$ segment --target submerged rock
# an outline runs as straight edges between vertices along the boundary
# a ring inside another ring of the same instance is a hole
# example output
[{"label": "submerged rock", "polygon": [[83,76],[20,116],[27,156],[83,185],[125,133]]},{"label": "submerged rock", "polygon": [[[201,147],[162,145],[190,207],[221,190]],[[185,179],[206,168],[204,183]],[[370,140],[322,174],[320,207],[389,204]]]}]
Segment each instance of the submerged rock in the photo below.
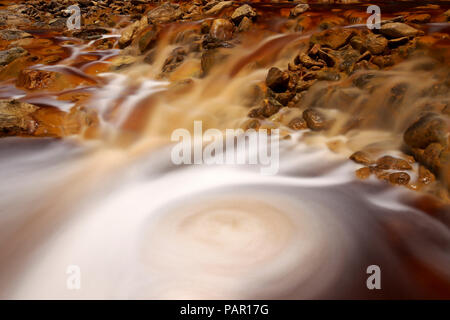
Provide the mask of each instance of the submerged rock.
[{"label": "submerged rock", "polygon": [[20,73],[16,82],[17,86],[25,88],[29,90],[41,89],[49,87],[53,83],[55,79],[55,73],[50,71],[27,69],[23,69]]},{"label": "submerged rock", "polygon": [[0,100],[0,136],[10,135],[31,134],[35,131],[37,124],[31,116],[32,113],[39,109],[39,108],[33,105],[26,103],[20,102],[16,100]]},{"label": "submerged rock", "polygon": [[34,37],[30,34],[21,30],[13,29],[3,29],[5,30],[0,30],[0,38],[3,40],[9,41],[14,40],[18,40],[28,38],[32,38]]},{"label": "submerged rock", "polygon": [[16,59],[27,55],[28,53],[26,50],[20,47],[16,47],[8,50],[0,51],[0,66],[4,66],[10,63]]}]

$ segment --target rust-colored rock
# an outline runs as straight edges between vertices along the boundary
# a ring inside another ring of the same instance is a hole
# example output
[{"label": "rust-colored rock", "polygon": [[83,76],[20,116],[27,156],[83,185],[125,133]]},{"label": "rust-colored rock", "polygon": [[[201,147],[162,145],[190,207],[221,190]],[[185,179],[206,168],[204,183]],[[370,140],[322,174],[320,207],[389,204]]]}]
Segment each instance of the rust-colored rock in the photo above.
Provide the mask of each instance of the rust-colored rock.
[{"label": "rust-colored rock", "polygon": [[328,129],[330,125],[330,122],[326,118],[320,111],[313,109],[306,109],[303,113],[303,117],[307,124],[310,129],[314,131],[318,131]]},{"label": "rust-colored rock", "polygon": [[384,37],[380,35],[377,35],[369,34],[366,39],[365,45],[366,47],[372,54],[377,55],[383,53],[383,51],[387,48],[388,44],[388,40]]},{"label": "rust-colored rock", "polygon": [[215,19],[212,24],[210,30],[210,34],[212,38],[224,41],[232,39],[234,27],[232,23],[229,20],[225,19]]},{"label": "rust-colored rock", "polygon": [[411,37],[418,35],[422,32],[404,23],[397,22],[393,22],[391,23],[387,23],[382,25],[380,31],[383,34],[387,36],[392,38]]},{"label": "rust-colored rock", "polygon": [[232,13],[231,18],[235,24],[239,24],[244,17],[251,18],[256,17],[257,13],[256,12],[250,5],[246,4],[243,5],[239,7]]},{"label": "rust-colored rock", "polygon": [[400,170],[411,170],[412,166],[405,160],[397,158],[395,158],[391,156],[384,156],[380,158],[379,158],[376,163],[378,169],[389,170],[389,169]]},{"label": "rust-colored rock", "polygon": [[298,130],[307,129],[308,127],[306,122],[303,118],[297,117],[295,118],[294,118],[289,122],[288,127],[294,130]]},{"label": "rust-colored rock", "polygon": [[355,171],[356,176],[360,179],[363,180],[364,180],[370,177],[371,173],[371,169],[368,167],[364,167]]},{"label": "rust-colored rock", "polygon": [[406,185],[408,184],[410,180],[410,176],[407,173],[403,172],[397,172],[389,174],[389,182],[396,185]]},{"label": "rust-colored rock", "polygon": [[435,114],[430,113],[422,117],[411,125],[404,133],[404,140],[407,145],[412,148],[420,148],[424,149],[430,144],[435,142],[445,144],[447,136],[447,124],[442,118]]},{"label": "rust-colored rock", "polygon": [[348,158],[355,162],[360,164],[369,165],[373,164],[373,160],[371,158],[369,154],[363,151],[358,151],[354,153]]},{"label": "rust-colored rock", "polygon": [[336,29],[332,29],[330,30],[326,30],[316,34],[311,37],[311,43],[317,43],[325,47],[329,47],[333,49],[337,49],[347,44],[354,34],[351,30],[345,29],[338,30]]},{"label": "rust-colored rock", "polygon": [[25,69],[20,72],[20,73],[16,82],[17,86],[25,88],[29,90],[42,89],[49,87],[55,80],[56,74],[53,72],[43,70]]},{"label": "rust-colored rock", "polygon": [[290,77],[288,73],[284,72],[279,69],[275,67],[272,67],[268,72],[266,79],[266,82],[267,86],[275,92],[283,92],[287,90],[287,85],[288,87]]},{"label": "rust-colored rock", "polygon": [[36,129],[37,125],[36,121],[32,118],[32,114],[40,108],[33,105],[26,103],[20,102],[16,100],[0,100],[0,137],[3,136],[10,135],[33,134]]}]

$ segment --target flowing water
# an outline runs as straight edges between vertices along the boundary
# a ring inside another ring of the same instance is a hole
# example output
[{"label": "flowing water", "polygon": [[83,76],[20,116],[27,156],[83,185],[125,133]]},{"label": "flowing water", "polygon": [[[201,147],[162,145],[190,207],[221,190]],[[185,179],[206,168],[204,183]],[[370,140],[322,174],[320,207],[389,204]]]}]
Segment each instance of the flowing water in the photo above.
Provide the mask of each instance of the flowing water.
[{"label": "flowing water", "polygon": [[[410,61],[389,72],[378,72],[371,76],[371,96],[354,91],[350,102],[336,95],[323,95],[320,87],[313,88],[305,99],[310,106],[320,100],[323,108],[340,119],[330,136],[320,137],[292,132],[282,124],[297,114],[291,110],[285,110],[285,118],[262,123],[262,128],[274,128],[274,122],[279,124],[284,139],[280,141],[280,170],[276,176],[261,176],[258,166],[173,165],[171,161],[171,132],[179,127],[192,130],[193,120],[202,120],[204,129],[245,127],[249,102],[258,83],[264,80],[268,67],[274,64],[285,66],[307,34],[270,37],[262,42],[257,37],[229,51],[230,57],[206,77],[188,82],[175,82],[191,73],[198,61],[186,62],[167,82],[157,77],[165,56],[174,47],[163,43],[153,65],[140,65],[119,73],[108,73],[105,67],[117,53],[113,50],[94,50],[76,43],[74,39],[48,37],[64,47],[64,60],[55,65],[34,67],[60,72],[76,79],[74,88],[34,94],[23,92],[5,81],[0,89],[2,97],[13,97],[45,107],[67,111],[74,106],[61,96],[86,95],[87,106],[99,113],[99,129],[94,137],[71,137],[60,140],[8,138],[0,140],[0,298],[67,298],[240,299],[289,298],[450,298],[450,221],[448,209],[437,205],[429,198],[403,188],[394,188],[373,179],[361,182],[353,176],[357,165],[346,160],[350,152],[366,146],[385,152],[396,150],[410,115],[404,112],[391,124],[383,114],[376,114],[358,131],[344,130],[347,120],[342,109],[350,103],[352,114],[368,115],[391,86],[402,82],[409,91],[404,100],[395,102],[399,112],[419,99],[432,99],[419,94],[434,84],[439,74],[426,58]],[[370,264],[380,266],[382,290],[368,290],[366,284]],[[79,266],[81,273],[81,290],[67,290],[67,268],[72,265]],[[329,151],[330,142],[339,142],[339,152]],[[418,82],[411,75],[429,80]]]}]

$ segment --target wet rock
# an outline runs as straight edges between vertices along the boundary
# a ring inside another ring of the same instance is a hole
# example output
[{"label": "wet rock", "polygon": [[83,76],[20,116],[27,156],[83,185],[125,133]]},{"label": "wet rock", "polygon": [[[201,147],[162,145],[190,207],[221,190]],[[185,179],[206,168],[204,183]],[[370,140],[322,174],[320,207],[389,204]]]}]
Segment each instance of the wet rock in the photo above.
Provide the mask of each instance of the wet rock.
[{"label": "wet rock", "polygon": [[394,22],[392,23],[387,23],[382,25],[380,31],[383,34],[389,37],[393,38],[410,37],[415,36],[421,33],[420,31],[404,23]]},{"label": "wet rock", "polygon": [[384,156],[380,158],[379,158],[376,163],[376,167],[379,169],[387,170],[391,169],[398,170],[411,170],[412,168],[410,164],[405,160],[397,158],[395,158],[391,156]]},{"label": "wet rock", "polygon": [[393,173],[389,174],[389,182],[393,184],[400,185],[406,185],[408,184],[410,180],[410,176],[407,173],[403,172],[395,172],[397,173]]},{"label": "wet rock", "polygon": [[360,164],[367,165],[367,166],[373,164],[373,161],[368,153],[362,151],[358,151],[354,153],[348,158],[355,162]]},{"label": "wet rock", "polygon": [[424,164],[435,172],[439,172],[442,166],[441,159],[441,154],[444,150],[444,148],[441,144],[437,143],[432,143],[426,147],[420,160]]},{"label": "wet rock", "polygon": [[178,47],[173,50],[165,61],[162,68],[162,72],[171,72],[175,70],[184,60],[187,54],[186,50],[182,47]]},{"label": "wet rock", "polygon": [[308,126],[311,130],[318,131],[328,129],[330,125],[330,123],[322,113],[317,110],[313,109],[305,109],[303,113],[303,118],[306,122]]},{"label": "wet rock", "polygon": [[244,17],[239,24],[238,29],[239,32],[245,32],[250,30],[252,26],[252,22],[250,18],[246,17]]},{"label": "wet rock", "polygon": [[299,117],[295,117],[297,118],[294,118],[289,122],[288,127],[294,130],[300,130],[307,129],[308,127],[306,122],[303,118]]},{"label": "wet rock", "polygon": [[381,69],[392,66],[396,63],[395,62],[392,56],[373,56],[370,62],[377,66]]},{"label": "wet rock", "polygon": [[289,83],[289,79],[290,79],[289,73],[281,71],[281,70],[275,67],[272,67],[268,72],[266,79],[266,82],[267,86],[275,92],[282,92],[286,91]]},{"label": "wet rock", "polygon": [[399,38],[391,39],[388,41],[388,46],[391,48],[395,48],[401,45],[408,43],[409,39],[408,37],[403,37]]},{"label": "wet rock", "polygon": [[371,173],[371,169],[368,167],[364,167],[355,171],[355,174],[359,179],[364,180],[370,177]]},{"label": "wet rock", "polygon": [[120,48],[124,48],[129,45],[132,41],[135,34],[139,27],[139,21],[135,21],[135,22],[129,25],[121,32],[121,36],[119,39],[118,43]]},{"label": "wet rock", "polygon": [[153,25],[151,28],[143,33],[138,42],[138,45],[141,53],[143,53],[150,49],[154,47],[158,38],[159,34],[159,30],[158,30],[157,26]]},{"label": "wet rock", "polygon": [[239,24],[244,17],[251,18],[252,18],[256,17],[257,13],[256,12],[250,5],[246,4],[243,5],[239,7],[232,13],[231,18],[235,24]]},{"label": "wet rock", "polygon": [[14,47],[16,48],[7,49],[9,50],[0,51],[0,66],[4,66],[19,58],[27,55],[28,53],[26,50],[20,47]]},{"label": "wet rock", "polygon": [[208,15],[214,15],[218,13],[224,9],[232,6],[233,5],[233,1],[222,1],[216,4],[205,12]]},{"label": "wet rock", "polygon": [[96,27],[93,28],[89,27],[90,28],[85,28],[79,31],[76,31],[71,34],[75,37],[86,40],[93,40],[98,39],[103,35],[109,33],[108,29]]},{"label": "wet rock", "polygon": [[309,6],[310,5],[301,3],[302,4],[299,4],[292,9],[290,11],[290,16],[292,17],[296,17],[305,12],[309,9]]},{"label": "wet rock", "polygon": [[384,37],[379,35],[369,34],[366,39],[365,43],[365,47],[373,54],[376,55],[380,54],[386,49],[388,44],[388,40]]},{"label": "wet rock", "polygon": [[232,23],[229,20],[225,19],[215,19],[212,24],[210,30],[210,34],[212,38],[224,41],[232,39],[234,27]]},{"label": "wet rock", "polygon": [[404,19],[408,22],[420,24],[421,23],[428,23],[431,19],[431,15],[427,14],[412,14],[414,15],[410,15]]},{"label": "wet rock", "polygon": [[0,30],[0,39],[8,41],[14,40],[18,40],[28,38],[32,38],[34,37],[30,34],[26,32],[20,30],[14,29],[6,29],[4,30]]},{"label": "wet rock", "polygon": [[20,102],[16,100],[0,100],[0,136],[12,135],[27,134],[31,134],[36,130],[37,124],[32,117],[32,113],[39,109],[37,107],[27,103]]},{"label": "wet rock", "polygon": [[263,101],[263,105],[261,109],[261,112],[262,116],[266,117],[266,118],[271,116],[275,114],[283,107],[279,102],[272,98],[268,98],[270,99],[264,99]]},{"label": "wet rock", "polygon": [[111,67],[109,68],[113,71],[117,71],[122,70],[130,66],[136,62],[137,62],[137,58],[132,56],[124,55],[121,55],[114,57],[111,62]]},{"label": "wet rock", "polygon": [[450,21],[450,9],[446,11],[445,11],[443,15],[445,16],[447,21]]},{"label": "wet rock", "polygon": [[446,122],[442,118],[435,114],[429,113],[422,117],[411,125],[405,132],[403,137],[405,142],[409,147],[414,148],[420,148],[424,149],[430,144],[435,142],[443,144],[446,144],[447,128]]},{"label": "wet rock", "polygon": [[180,8],[178,4],[166,3],[163,4],[149,11],[147,15],[148,20],[154,23],[158,23],[160,24],[175,21],[181,18],[183,14],[183,12]]},{"label": "wet rock", "polygon": [[213,49],[211,50],[207,50],[203,52],[201,59],[201,66],[203,74],[203,75],[207,75],[211,70],[217,63],[222,62],[228,57],[228,54],[221,52],[217,49]]},{"label": "wet rock", "polygon": [[41,70],[25,69],[20,72],[16,84],[17,86],[22,87],[29,90],[41,89],[49,87],[55,80],[56,74],[53,72]]},{"label": "wet rock", "polygon": [[364,46],[364,39],[359,36],[355,36],[351,38],[349,44],[356,50],[362,50],[362,49]]},{"label": "wet rock", "polygon": [[297,64],[302,64],[304,67],[309,68],[316,66],[323,67],[324,65],[324,63],[317,61],[313,60],[312,58],[307,55],[303,53],[296,57],[297,58],[293,61]]},{"label": "wet rock", "polygon": [[418,182],[420,182],[422,184],[427,185],[432,183],[435,181],[435,177],[433,173],[428,170],[425,166],[421,165],[419,167],[418,178]]},{"label": "wet rock", "polygon": [[346,29],[340,30],[336,30],[326,30],[316,34],[311,37],[310,42],[314,44],[319,44],[325,47],[329,47],[333,49],[337,49],[347,44],[354,34],[351,30]]}]

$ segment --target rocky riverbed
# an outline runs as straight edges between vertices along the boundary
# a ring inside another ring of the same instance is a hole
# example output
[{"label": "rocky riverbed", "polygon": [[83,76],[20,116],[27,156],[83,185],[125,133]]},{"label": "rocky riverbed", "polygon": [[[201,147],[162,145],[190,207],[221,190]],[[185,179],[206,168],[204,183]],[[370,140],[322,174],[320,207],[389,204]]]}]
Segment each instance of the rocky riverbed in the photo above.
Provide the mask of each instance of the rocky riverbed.
[{"label": "rocky riverbed", "polygon": [[[248,129],[267,128],[281,128],[285,139],[298,131],[306,131],[305,138],[327,137],[330,150],[343,153],[361,166],[355,173],[358,178],[367,179],[372,175],[391,184],[426,192],[446,203],[450,203],[450,117],[450,63],[449,36],[450,4],[444,1],[422,3],[411,1],[376,1],[381,10],[380,28],[369,29],[366,24],[369,15],[365,1],[338,1],[332,4],[327,1],[194,1],[100,0],[31,1],[0,1],[0,136],[52,137],[59,138],[76,135],[82,139],[104,139],[104,123],[114,123],[122,106],[120,99],[105,111],[95,107],[96,94],[109,83],[101,74],[135,75],[138,69],[146,70],[146,77],[169,82],[168,91],[163,94],[166,102],[192,93],[199,81],[226,76],[230,78],[256,70],[265,70],[265,80],[252,83],[243,95],[235,94],[247,110],[238,112],[238,126]],[[119,126],[119,131],[140,135],[148,123],[142,119],[149,116],[150,105],[164,103],[147,101],[145,105],[135,108]],[[81,12],[80,29],[68,30],[67,21],[73,14],[66,9],[77,4]],[[131,84],[128,94],[135,93]],[[227,113],[226,106],[218,113]]]}]

